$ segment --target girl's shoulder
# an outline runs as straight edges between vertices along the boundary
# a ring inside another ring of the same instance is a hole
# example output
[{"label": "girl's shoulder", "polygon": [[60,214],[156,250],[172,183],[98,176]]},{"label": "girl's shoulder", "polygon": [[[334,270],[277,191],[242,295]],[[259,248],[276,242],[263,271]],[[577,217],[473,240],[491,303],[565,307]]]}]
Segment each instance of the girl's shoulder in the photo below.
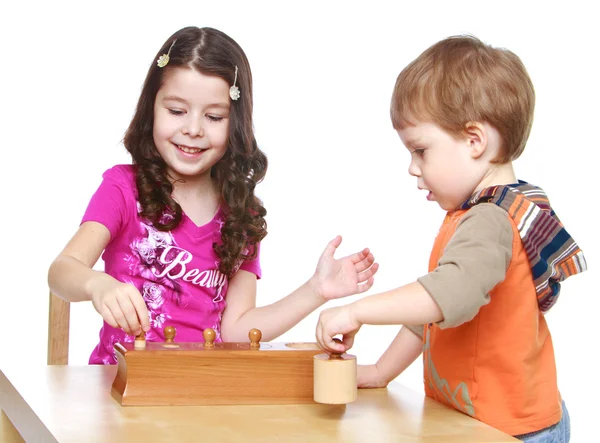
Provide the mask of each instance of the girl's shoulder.
[{"label": "girl's shoulder", "polygon": [[99,188],[98,192],[102,193],[106,198],[111,197],[112,200],[121,201],[123,198],[125,202],[137,200],[136,171],[136,165],[118,164],[104,171],[102,175],[102,182]]},{"label": "girl's shoulder", "polygon": [[102,176],[104,180],[108,180],[118,182],[124,184],[135,185],[135,178],[136,174],[134,165],[123,164],[119,164],[112,167],[108,169],[104,172]]}]

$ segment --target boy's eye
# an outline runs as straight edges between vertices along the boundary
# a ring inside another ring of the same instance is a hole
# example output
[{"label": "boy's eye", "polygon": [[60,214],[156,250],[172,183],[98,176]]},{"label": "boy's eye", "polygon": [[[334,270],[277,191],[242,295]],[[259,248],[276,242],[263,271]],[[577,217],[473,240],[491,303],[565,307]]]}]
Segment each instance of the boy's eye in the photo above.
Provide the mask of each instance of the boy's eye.
[{"label": "boy's eye", "polygon": [[422,156],[424,154],[425,150],[424,149],[416,148],[418,149],[415,149],[411,152],[418,154],[416,155]]},{"label": "boy's eye", "polygon": [[173,115],[182,115],[183,113],[183,111],[177,109],[173,109],[169,108],[168,111]]}]

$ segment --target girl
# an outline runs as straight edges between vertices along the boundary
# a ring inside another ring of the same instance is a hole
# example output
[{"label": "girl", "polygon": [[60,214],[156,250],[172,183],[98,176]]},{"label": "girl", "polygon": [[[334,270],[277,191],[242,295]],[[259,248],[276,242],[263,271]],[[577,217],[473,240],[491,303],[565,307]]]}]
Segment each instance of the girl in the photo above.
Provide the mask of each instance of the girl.
[{"label": "girl", "polygon": [[[254,193],[255,186],[264,178],[268,160],[258,147],[253,132],[251,71],[243,50],[229,37],[216,29],[187,27],[175,33],[163,44],[147,74],[135,114],[125,135],[124,144],[133,159],[133,165],[118,165],[105,172],[100,186],[90,201],[79,229],[49,268],[49,286],[54,293],[69,301],[90,300],[104,320],[99,343],[90,357],[90,364],[115,364],[113,343],[130,342],[144,330],[148,341],[163,341],[163,326],[176,326],[178,341],[201,342],[204,328],[213,328],[217,333],[216,341],[244,341],[250,328],[259,328],[265,341],[271,340],[288,330],[327,300],[365,291],[371,287],[378,267],[368,249],[336,261],[333,256],[342,239],[338,236],[330,242],[320,258],[314,275],[303,285],[285,298],[268,306],[256,308],[256,279],[260,278],[259,243],[266,236],[265,209]],[[104,250],[105,273],[91,269]]]}]

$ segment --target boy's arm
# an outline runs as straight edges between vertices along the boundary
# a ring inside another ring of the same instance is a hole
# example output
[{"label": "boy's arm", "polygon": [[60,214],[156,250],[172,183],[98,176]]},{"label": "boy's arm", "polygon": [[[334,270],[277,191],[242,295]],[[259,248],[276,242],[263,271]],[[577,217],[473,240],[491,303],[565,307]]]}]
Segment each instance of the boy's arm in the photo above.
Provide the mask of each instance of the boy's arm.
[{"label": "boy's arm", "polygon": [[406,285],[378,294],[363,298],[349,305],[351,313],[358,323],[376,325],[407,324],[413,325],[431,323],[442,321],[444,317],[438,305],[420,282],[413,282]]},{"label": "boy's arm", "polygon": [[[454,327],[471,320],[490,299],[489,294],[496,285],[503,281],[512,258],[513,237],[512,224],[507,213],[494,204],[484,203],[473,208],[460,220],[455,233],[447,244],[435,270],[421,277],[415,282],[378,294],[366,297],[352,304],[322,311],[317,328],[317,340],[324,349],[336,352],[344,352],[352,346],[354,336],[362,324],[398,324],[411,325],[435,323],[442,328]],[[343,334],[343,344],[336,344],[332,337]]]},{"label": "boy's arm", "polygon": [[504,279],[512,257],[513,231],[507,213],[496,205],[484,203],[472,208],[460,221],[455,233],[449,242],[435,270],[421,277],[417,281],[395,289],[357,301],[351,308],[355,313],[357,321],[362,324],[418,324],[437,323],[441,328],[454,327],[471,320],[478,312],[481,307],[489,303],[489,292]]},{"label": "boy's arm", "polygon": [[411,365],[422,352],[423,344],[422,338],[414,333],[410,328],[403,326],[393,341],[384,353],[374,365],[359,365],[357,369],[358,383],[358,388],[375,388],[384,387]]}]

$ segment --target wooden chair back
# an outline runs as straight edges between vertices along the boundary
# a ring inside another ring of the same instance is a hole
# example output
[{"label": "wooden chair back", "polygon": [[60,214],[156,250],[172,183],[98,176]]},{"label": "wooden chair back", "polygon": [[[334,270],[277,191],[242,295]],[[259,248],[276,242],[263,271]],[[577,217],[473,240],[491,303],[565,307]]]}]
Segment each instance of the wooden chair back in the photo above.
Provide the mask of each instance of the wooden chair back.
[{"label": "wooden chair back", "polygon": [[50,292],[49,297],[49,311],[48,334],[47,365],[68,365],[69,339],[70,311],[70,303]]}]

